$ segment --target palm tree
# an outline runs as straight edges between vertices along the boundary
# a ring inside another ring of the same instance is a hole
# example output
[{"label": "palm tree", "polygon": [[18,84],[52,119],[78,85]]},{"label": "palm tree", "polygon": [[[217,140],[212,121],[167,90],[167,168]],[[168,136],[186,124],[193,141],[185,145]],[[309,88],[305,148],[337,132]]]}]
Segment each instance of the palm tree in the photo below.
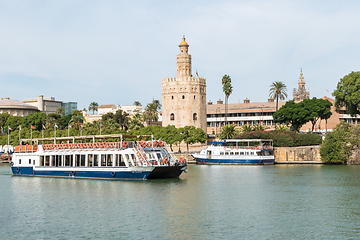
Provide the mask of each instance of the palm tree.
[{"label": "palm tree", "polygon": [[142,123],[142,116],[138,113],[137,113],[133,115],[129,123],[129,129],[132,130],[138,130],[143,127],[144,127]]},{"label": "palm tree", "polygon": [[224,92],[226,97],[225,100],[225,125],[227,125],[227,116],[228,108],[227,110],[228,104],[228,99],[232,92],[233,88],[231,84],[231,80],[230,76],[225,74],[222,79],[223,92]]},{"label": "palm tree", "polygon": [[79,130],[82,125],[84,121],[85,120],[83,115],[77,114],[76,114],[72,116],[70,121],[68,122],[71,123],[72,127],[73,125],[75,129]]},{"label": "palm tree", "polygon": [[225,125],[222,129],[222,130],[219,136],[220,139],[230,139],[234,137],[237,133],[237,130],[234,128],[237,127],[233,124],[228,124],[230,125]]},{"label": "palm tree", "polygon": [[149,122],[149,126],[151,121],[158,121],[158,112],[161,108],[161,105],[159,100],[153,100],[153,102],[148,104],[147,105],[144,111],[143,115],[144,121],[148,120]]},{"label": "palm tree", "polygon": [[[276,112],[278,109],[278,103],[279,99],[281,100],[285,100],[286,97],[287,99],[287,91],[286,86],[283,82],[279,81],[275,81],[270,85],[269,96],[270,97],[274,99],[276,99]],[[275,129],[276,127],[276,122],[275,124]]]},{"label": "palm tree", "polygon": [[119,110],[118,109],[114,115],[114,118],[115,122],[119,124],[121,129],[122,130],[126,130],[128,129],[129,121],[129,114],[120,109]]},{"label": "palm tree", "polygon": [[61,106],[56,109],[56,113],[62,116],[65,114],[65,109]]},{"label": "palm tree", "polygon": [[142,106],[140,102],[139,101],[135,101],[134,104],[136,106]]},{"label": "palm tree", "polygon": [[98,103],[94,102],[93,102],[91,103],[90,103],[89,107],[89,111],[93,111],[93,115],[94,113],[94,112],[98,110],[98,105],[99,107]]}]

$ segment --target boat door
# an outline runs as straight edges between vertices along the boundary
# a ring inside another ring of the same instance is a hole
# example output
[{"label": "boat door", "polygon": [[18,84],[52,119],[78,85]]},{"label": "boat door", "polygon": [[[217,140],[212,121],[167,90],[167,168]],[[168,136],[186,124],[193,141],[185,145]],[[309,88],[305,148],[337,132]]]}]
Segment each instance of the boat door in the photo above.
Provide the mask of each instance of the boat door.
[{"label": "boat door", "polygon": [[212,151],[211,150],[207,150],[207,158],[210,159],[211,159],[211,153]]}]

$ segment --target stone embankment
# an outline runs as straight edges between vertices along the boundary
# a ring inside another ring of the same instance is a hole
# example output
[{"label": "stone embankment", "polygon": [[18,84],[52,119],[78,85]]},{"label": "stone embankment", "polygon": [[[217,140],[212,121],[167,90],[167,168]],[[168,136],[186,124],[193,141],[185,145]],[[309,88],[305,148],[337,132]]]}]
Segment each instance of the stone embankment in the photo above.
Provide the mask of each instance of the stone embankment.
[{"label": "stone embankment", "polygon": [[[322,164],[320,153],[320,146],[312,146],[290,147],[275,147],[274,149],[275,163],[278,164]],[[183,157],[188,160],[188,164],[196,164],[195,160],[190,153],[177,153],[174,155],[178,158]]]},{"label": "stone embankment", "polygon": [[312,146],[290,147],[275,147],[274,149],[275,163],[280,164],[319,164],[323,163],[321,160],[320,151],[320,147],[321,146],[317,145],[316,146]]}]

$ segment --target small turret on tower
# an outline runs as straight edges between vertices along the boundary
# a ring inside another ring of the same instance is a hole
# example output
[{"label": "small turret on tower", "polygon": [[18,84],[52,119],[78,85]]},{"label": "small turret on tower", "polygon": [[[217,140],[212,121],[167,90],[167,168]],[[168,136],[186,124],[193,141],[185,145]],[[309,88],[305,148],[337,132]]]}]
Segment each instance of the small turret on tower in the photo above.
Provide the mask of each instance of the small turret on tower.
[{"label": "small turret on tower", "polygon": [[308,90],[307,92],[305,88],[305,83],[302,71],[301,69],[300,76],[298,82],[298,89],[294,88],[293,95],[293,99],[295,102],[299,102],[305,99],[309,99],[310,98],[310,94]]},{"label": "small turret on tower", "polygon": [[191,66],[191,56],[192,55],[188,54],[188,49],[189,45],[188,44],[185,40],[185,36],[184,35],[182,41],[179,46],[180,50],[180,54],[177,55],[177,78],[181,78],[185,80],[186,78],[191,76],[192,75]]}]

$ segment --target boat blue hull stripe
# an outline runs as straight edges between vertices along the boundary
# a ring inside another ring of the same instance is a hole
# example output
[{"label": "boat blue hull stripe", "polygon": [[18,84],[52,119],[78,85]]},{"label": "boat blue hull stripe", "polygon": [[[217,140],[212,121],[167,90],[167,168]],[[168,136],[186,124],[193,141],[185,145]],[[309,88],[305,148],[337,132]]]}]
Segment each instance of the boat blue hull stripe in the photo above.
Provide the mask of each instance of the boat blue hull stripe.
[{"label": "boat blue hull stripe", "polygon": [[14,175],[29,176],[57,177],[74,178],[83,178],[100,179],[129,180],[127,179],[134,180],[139,180],[146,179],[150,173],[150,171],[144,171],[140,172],[136,171],[123,171],[119,172],[113,171],[82,171],[84,170],[79,171],[75,168],[71,171],[67,170],[61,171],[62,170],[56,171],[48,171],[44,170],[38,171],[33,171],[33,167],[11,167],[12,171]]}]

